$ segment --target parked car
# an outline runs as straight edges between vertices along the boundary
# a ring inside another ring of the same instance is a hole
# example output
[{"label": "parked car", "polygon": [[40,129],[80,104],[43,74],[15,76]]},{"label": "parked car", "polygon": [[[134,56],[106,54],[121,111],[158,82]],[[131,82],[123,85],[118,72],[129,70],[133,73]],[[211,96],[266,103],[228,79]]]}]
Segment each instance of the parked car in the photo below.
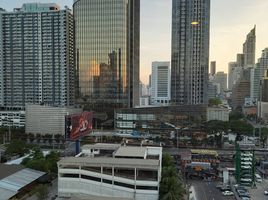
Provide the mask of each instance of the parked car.
[{"label": "parked car", "polygon": [[241,169],[251,169],[251,166],[249,165],[243,165],[242,164]]},{"label": "parked car", "polygon": [[252,165],[252,162],[241,162],[241,165]]},{"label": "parked car", "polygon": [[252,158],[245,157],[241,157],[241,160],[244,161],[252,161]]},{"label": "parked car", "polygon": [[241,178],[241,181],[244,182],[252,182],[252,179],[250,178]]},{"label": "parked car", "polygon": [[234,193],[230,191],[228,191],[228,190],[221,193],[225,196],[230,196],[234,195]]},{"label": "parked car", "polygon": [[266,191],[268,190],[264,191],[264,195],[268,195],[268,191]]},{"label": "parked car", "polygon": [[248,192],[246,192],[243,190],[237,190],[239,197],[250,197]]}]

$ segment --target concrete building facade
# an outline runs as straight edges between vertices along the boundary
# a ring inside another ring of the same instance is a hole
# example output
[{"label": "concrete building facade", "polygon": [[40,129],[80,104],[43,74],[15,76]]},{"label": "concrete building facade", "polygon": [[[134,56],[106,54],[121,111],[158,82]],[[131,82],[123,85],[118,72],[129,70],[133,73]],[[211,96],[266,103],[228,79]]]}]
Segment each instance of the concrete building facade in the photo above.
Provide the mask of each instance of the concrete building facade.
[{"label": "concrete building facade", "polygon": [[59,134],[61,135],[65,135],[65,116],[68,115],[74,114],[78,114],[82,113],[82,109],[80,108],[66,107],[55,107],[46,105],[42,105],[26,104],[26,123],[25,132],[29,134],[29,133],[34,134],[39,134],[43,135],[48,134],[55,135]]},{"label": "concrete building facade", "polygon": [[60,197],[71,197],[77,194],[83,194],[93,199],[104,198],[112,198],[128,200],[159,200],[159,190],[161,178],[161,171],[162,147],[149,147],[121,146],[117,144],[96,144],[94,145],[86,145],[82,147],[82,152],[75,157],[68,157],[61,159],[58,163],[58,193]]},{"label": "concrete building facade", "polygon": [[166,105],[170,104],[170,63],[168,62],[153,62],[152,65],[151,85],[151,104],[154,105]]},{"label": "concrete building facade", "polygon": [[216,73],[216,61],[211,61],[210,66],[210,73],[213,77]]},{"label": "concrete building facade", "polygon": [[173,0],[172,7],[172,38],[171,61],[171,100],[173,104],[206,104],[208,101],[207,93],[208,81],[209,53],[210,23],[210,0]]},{"label": "concrete building facade", "polygon": [[68,106],[74,104],[74,57],[73,52],[74,48],[73,27],[73,17],[72,12],[67,8],[61,11],[57,4],[28,3],[30,4],[23,4],[22,8],[14,9],[14,12],[0,12],[0,17],[2,25],[2,29],[0,38],[1,48],[0,60],[1,64],[0,75],[0,102],[3,106],[14,107],[24,107],[26,103],[44,103],[59,106]]},{"label": "concrete building facade", "polygon": [[208,107],[207,110],[207,121],[216,120],[225,121],[229,121],[229,112],[228,108],[220,107]]},{"label": "concrete building facade", "polygon": [[260,96],[261,84],[262,79],[265,75],[265,71],[268,70],[268,48],[265,48],[262,52],[261,58],[258,59],[258,61],[253,69],[251,69],[250,80],[251,80],[251,84],[250,88],[251,98],[253,98],[257,100],[260,100]]},{"label": "concrete building facade", "polygon": [[215,77],[214,82],[219,84],[220,86],[220,94],[224,95],[223,94],[225,93],[223,92],[227,90],[227,74],[223,72],[217,72],[215,75]]},{"label": "concrete building facade", "polygon": [[254,27],[248,34],[246,38],[246,40],[243,44],[244,63],[244,66],[245,68],[252,67],[255,65],[255,60],[256,42],[256,26],[254,26]]}]

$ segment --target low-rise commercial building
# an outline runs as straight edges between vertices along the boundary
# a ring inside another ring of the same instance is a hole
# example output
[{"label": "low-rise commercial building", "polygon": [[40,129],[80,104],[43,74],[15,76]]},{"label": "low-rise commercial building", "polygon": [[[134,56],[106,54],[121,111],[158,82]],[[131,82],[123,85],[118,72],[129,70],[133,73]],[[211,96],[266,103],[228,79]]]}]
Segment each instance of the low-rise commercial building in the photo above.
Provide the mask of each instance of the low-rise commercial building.
[{"label": "low-rise commercial building", "polygon": [[82,148],[82,152],[75,157],[68,157],[61,159],[58,163],[58,193],[59,197],[71,197],[78,194],[89,195],[97,197],[111,197],[119,199],[145,200],[158,200],[159,196],[159,190],[161,178],[161,171],[162,147],[142,147],[124,146],[113,144],[97,144],[95,145],[87,145]]},{"label": "low-rise commercial building", "polygon": [[26,107],[26,133],[37,134],[42,134],[40,135],[49,134],[54,135],[59,134],[64,135],[65,133],[65,116],[68,115],[82,113],[82,109],[80,108],[68,107],[56,107],[45,105],[27,104]]},{"label": "low-rise commercial building", "polygon": [[164,123],[169,123],[174,125],[177,127],[185,127],[189,125],[189,123],[193,123],[196,121],[206,121],[206,117],[207,107],[206,105],[180,105],[178,106],[158,106],[160,107],[153,106],[147,107],[131,108],[117,109],[115,112],[114,121],[114,125],[115,129],[120,130],[129,131],[127,130],[148,131],[152,132],[154,131],[161,130],[162,132],[167,129],[174,129]]},{"label": "low-rise commercial building", "polygon": [[9,127],[17,127],[15,128],[24,127],[25,125],[25,110],[20,108],[12,107],[3,107],[1,108],[0,109],[0,126]]},{"label": "low-rise commercial building", "polygon": [[229,109],[224,107],[208,107],[207,112],[207,121],[216,120],[225,121],[229,121]]}]

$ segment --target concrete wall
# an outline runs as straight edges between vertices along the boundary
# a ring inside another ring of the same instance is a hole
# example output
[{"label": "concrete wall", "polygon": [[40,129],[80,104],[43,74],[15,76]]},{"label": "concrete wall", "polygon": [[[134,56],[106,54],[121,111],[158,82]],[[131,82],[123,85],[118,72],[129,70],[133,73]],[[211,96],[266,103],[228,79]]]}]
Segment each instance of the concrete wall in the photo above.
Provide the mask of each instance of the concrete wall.
[{"label": "concrete wall", "polygon": [[26,107],[26,133],[39,134],[43,134],[41,135],[48,134],[59,134],[64,135],[65,133],[65,116],[71,114],[81,113],[82,109],[78,108],[56,107],[49,106],[43,105],[39,105],[27,104]]}]

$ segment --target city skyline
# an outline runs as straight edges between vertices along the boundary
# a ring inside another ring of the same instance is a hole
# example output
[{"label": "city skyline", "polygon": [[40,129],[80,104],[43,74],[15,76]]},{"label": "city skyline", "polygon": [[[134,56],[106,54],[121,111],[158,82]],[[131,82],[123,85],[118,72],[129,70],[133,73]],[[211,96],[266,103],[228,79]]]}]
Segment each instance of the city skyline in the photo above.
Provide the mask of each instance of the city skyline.
[{"label": "city skyline", "polygon": [[[241,45],[244,41],[247,33],[256,25],[256,33],[257,37],[256,46],[256,58],[260,57],[262,49],[268,46],[268,41],[266,38],[268,31],[268,23],[266,23],[265,12],[268,8],[268,0],[259,0],[258,2],[250,0],[236,0],[235,2],[231,0],[211,0],[211,28],[210,51],[210,61],[215,60],[217,61],[217,71],[221,71],[228,72],[228,63],[236,60],[236,54],[242,52],[242,48]],[[151,62],[171,59],[170,53],[171,41],[171,0],[157,0],[151,1],[145,0],[141,0],[141,53],[140,68],[142,72],[140,77],[142,82],[148,83],[149,74],[151,73]],[[11,1],[2,1],[0,6],[10,11],[15,7],[21,7],[24,2],[36,2],[33,0],[13,0]],[[38,2],[45,3],[52,2],[58,3],[63,8],[65,4],[72,8],[73,0],[38,0]]]}]

